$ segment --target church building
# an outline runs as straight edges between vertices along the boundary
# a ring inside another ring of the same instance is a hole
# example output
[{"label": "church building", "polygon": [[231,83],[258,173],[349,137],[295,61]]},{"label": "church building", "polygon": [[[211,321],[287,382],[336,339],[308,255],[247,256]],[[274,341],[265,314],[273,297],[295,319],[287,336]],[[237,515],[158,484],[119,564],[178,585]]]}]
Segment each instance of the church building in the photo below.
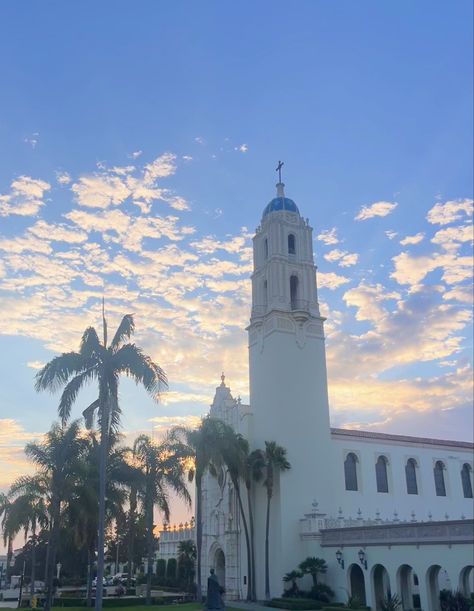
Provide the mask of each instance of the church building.
[{"label": "church building", "polygon": [[[313,258],[312,229],[293,200],[286,197],[280,177],[276,196],[265,208],[253,240],[252,307],[248,329],[250,406],[233,397],[223,375],[210,409],[210,415],[223,420],[248,439],[251,450],[265,447],[265,441],[275,441],[286,449],[291,468],[276,476],[270,516],[269,557],[271,597],[281,597],[285,584],[282,577],[310,555],[325,559],[328,571],[319,578],[335,591],[334,601],[346,602],[349,595],[356,596],[364,604],[379,610],[381,600],[389,594],[399,594],[404,609],[438,610],[440,589],[460,590],[467,595],[474,590],[473,466],[473,443],[330,428],[323,316],[319,311],[316,269]],[[229,479],[206,476],[203,488],[203,542],[202,559],[203,583],[213,567],[230,600],[247,597],[247,549],[235,494]],[[261,484],[255,486],[252,500],[255,516],[255,558],[257,599],[265,599],[265,554],[266,490]],[[301,582],[301,588],[310,589],[309,583]]]}]

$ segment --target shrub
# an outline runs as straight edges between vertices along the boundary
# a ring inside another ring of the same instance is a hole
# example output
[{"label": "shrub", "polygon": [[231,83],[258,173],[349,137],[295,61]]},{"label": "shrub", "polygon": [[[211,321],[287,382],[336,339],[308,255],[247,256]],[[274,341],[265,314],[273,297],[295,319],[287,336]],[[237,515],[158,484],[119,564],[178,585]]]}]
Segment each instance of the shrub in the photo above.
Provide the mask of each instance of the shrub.
[{"label": "shrub", "polygon": [[390,595],[384,598],[380,601],[380,605],[381,611],[397,611],[402,605],[400,597],[396,594]]},{"label": "shrub", "polygon": [[309,593],[309,598],[317,600],[322,602],[329,603],[331,598],[334,597],[334,591],[326,584],[319,583],[313,587]]},{"label": "shrub", "polygon": [[271,607],[276,608],[287,609],[291,611],[305,611],[318,610],[322,608],[322,606],[318,601],[310,599],[296,598],[288,599],[290,598],[275,598],[270,601],[266,602],[265,605]]}]

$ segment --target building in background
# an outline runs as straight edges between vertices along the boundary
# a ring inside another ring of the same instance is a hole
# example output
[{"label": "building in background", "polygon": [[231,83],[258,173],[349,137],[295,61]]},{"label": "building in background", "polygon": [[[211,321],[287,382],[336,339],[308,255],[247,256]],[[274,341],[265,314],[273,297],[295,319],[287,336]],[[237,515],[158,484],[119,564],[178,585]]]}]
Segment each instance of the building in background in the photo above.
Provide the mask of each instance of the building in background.
[{"label": "building in background", "polygon": [[[222,419],[249,440],[251,449],[265,448],[265,441],[275,441],[286,449],[291,469],[276,477],[270,520],[270,594],[280,597],[284,588],[283,577],[308,556],[324,558],[329,568],[324,580],[334,591],[336,601],[346,601],[349,593],[376,610],[385,596],[398,593],[405,609],[420,607],[426,611],[439,609],[439,592],[441,588],[459,589],[466,594],[473,591],[473,444],[461,442],[330,428],[323,318],[319,311],[316,269],[314,265],[312,231],[308,220],[302,217],[294,201],[286,197],[282,181],[277,184],[277,195],[266,207],[253,240],[252,309],[248,329],[249,349],[250,406],[233,397],[223,377],[216,391],[209,415]],[[214,568],[230,599],[246,597],[248,581],[247,554],[237,502],[231,482],[225,476],[216,479],[207,474],[203,487],[203,584],[210,568]],[[265,554],[266,494],[263,485],[257,485],[252,495],[255,518],[256,587],[258,600],[265,598]]]}]

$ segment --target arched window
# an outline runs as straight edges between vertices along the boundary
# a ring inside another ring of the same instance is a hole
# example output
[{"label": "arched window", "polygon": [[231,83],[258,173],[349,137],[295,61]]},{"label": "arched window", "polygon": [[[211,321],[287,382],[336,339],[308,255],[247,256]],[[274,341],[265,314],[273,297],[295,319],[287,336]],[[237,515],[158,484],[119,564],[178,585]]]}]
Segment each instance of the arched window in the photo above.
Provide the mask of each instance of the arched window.
[{"label": "arched window", "polygon": [[354,491],[358,491],[357,472],[357,456],[352,452],[347,455],[344,464],[345,486],[346,490]]},{"label": "arched window", "polygon": [[464,498],[473,498],[473,494],[471,478],[471,473],[472,469],[468,463],[465,463],[462,468],[461,473],[461,478]]},{"label": "arched window", "polygon": [[267,259],[268,259],[269,250],[268,245],[268,240],[269,239],[265,238],[264,243],[264,258]]},{"label": "arched window", "polygon": [[436,461],[434,469],[434,478],[436,494],[438,496],[446,496],[446,491],[444,475],[445,466],[442,461]]},{"label": "arched window", "polygon": [[416,462],[413,458],[409,458],[405,466],[405,470],[407,491],[408,494],[413,494],[417,495],[418,493],[417,481],[416,472]]},{"label": "arched window", "polygon": [[388,493],[387,458],[384,456],[379,456],[376,463],[375,468],[376,474],[377,492]]},{"label": "arched window", "polygon": [[292,275],[290,278],[290,294],[291,308],[292,310],[297,309],[298,286],[298,280],[297,276]]},{"label": "arched window", "polygon": [[296,254],[296,244],[295,237],[293,234],[289,234],[288,237],[288,253],[291,254]]}]

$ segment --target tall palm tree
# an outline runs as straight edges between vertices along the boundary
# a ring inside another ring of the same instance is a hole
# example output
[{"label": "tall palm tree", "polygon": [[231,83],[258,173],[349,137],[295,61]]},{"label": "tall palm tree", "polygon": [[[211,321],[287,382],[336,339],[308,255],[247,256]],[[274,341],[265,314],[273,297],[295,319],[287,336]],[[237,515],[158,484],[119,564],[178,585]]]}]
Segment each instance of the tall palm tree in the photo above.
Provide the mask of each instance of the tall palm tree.
[{"label": "tall palm tree", "polygon": [[249,452],[249,445],[247,440],[241,435],[235,432],[233,428],[228,425],[223,423],[220,444],[220,449],[223,461],[226,466],[236,494],[246,540],[248,575],[247,600],[252,600],[254,588],[252,579],[253,569],[250,537],[249,532],[246,515],[243,507],[241,491],[241,481],[246,482]]},{"label": "tall palm tree", "polygon": [[193,458],[194,466],[190,473],[190,478],[194,477],[196,494],[196,539],[197,561],[197,587],[196,596],[198,601],[202,601],[202,501],[202,484],[204,475],[208,469],[215,474],[222,463],[221,446],[219,441],[222,437],[224,423],[220,419],[208,417],[203,418],[199,426],[194,429],[183,427],[174,427],[169,434],[170,439],[182,441],[186,444],[189,456]]},{"label": "tall palm tree", "polygon": [[169,491],[175,493],[189,505],[191,504],[191,499],[185,483],[185,467],[184,460],[188,457],[187,450],[182,444],[165,442],[157,445],[148,435],[141,435],[134,441],[133,452],[135,459],[139,464],[142,472],[142,481],[139,491],[144,509],[147,532],[147,577],[146,604],[151,605],[151,585],[153,569],[154,543],[153,529],[154,523],[154,507],[157,506],[162,512],[167,522],[170,518],[169,499]]},{"label": "tall palm tree", "polygon": [[253,483],[261,480],[264,464],[264,453],[260,450],[255,450],[247,455],[244,473],[244,479],[247,492],[247,498],[249,521],[250,538],[252,587],[251,596],[252,600],[256,601],[256,577],[255,554],[255,544],[254,521],[252,501],[253,497]]},{"label": "tall palm tree", "polygon": [[36,559],[37,529],[47,526],[48,522],[47,495],[49,480],[40,475],[24,476],[17,479],[11,486],[9,492],[9,496],[14,499],[12,503],[12,513],[15,514],[18,524],[24,532],[26,542],[31,529],[31,563],[30,586],[30,606],[34,595],[36,575]]},{"label": "tall palm tree", "polygon": [[49,533],[47,551],[45,580],[46,596],[44,610],[50,611],[53,591],[53,576],[60,529],[61,509],[62,504],[67,500],[76,480],[78,464],[85,449],[84,439],[80,435],[79,423],[76,421],[71,423],[67,428],[58,424],[54,424],[41,443],[29,443],[25,448],[26,456],[35,463],[39,470],[39,476],[44,478],[48,481],[49,489]]},{"label": "tall palm tree", "polygon": [[265,441],[264,460],[264,480],[263,484],[266,488],[267,494],[266,524],[265,539],[265,594],[266,600],[270,598],[269,560],[269,535],[270,513],[270,506],[274,488],[275,479],[275,475],[286,470],[290,469],[291,465],[286,458],[286,449],[279,445],[274,441]]},{"label": "tall palm tree", "polygon": [[111,342],[108,344],[107,327],[103,302],[102,313],[103,339],[102,343],[96,330],[92,327],[87,328],[83,334],[79,351],[66,353],[54,358],[42,369],[38,372],[36,379],[36,389],[54,391],[64,387],[58,409],[59,415],[64,423],[68,420],[73,405],[81,389],[90,381],[98,381],[98,397],[83,413],[87,427],[91,428],[96,412],[100,430],[99,495],[96,609],[100,611],[102,607],[102,597],[104,565],[106,468],[110,431],[118,431],[121,411],[118,400],[119,375],[125,375],[144,387],[153,398],[157,399],[160,391],[167,387],[166,375],[162,369],[134,343],[128,342],[135,329],[133,316],[129,314],[124,316]]},{"label": "tall palm tree", "polygon": [[[87,606],[91,606],[92,586],[92,571],[97,544],[98,524],[98,470],[100,447],[97,437],[94,433],[90,433],[87,439],[87,448],[79,467],[78,476],[69,499],[67,515],[68,521],[74,535],[74,539],[79,549],[85,549],[88,561],[86,598]],[[124,505],[127,499],[125,484],[128,466],[125,459],[128,449],[115,446],[118,440],[117,436],[110,435],[110,442],[111,447],[107,463],[106,480],[106,505],[105,522],[107,527],[114,521],[120,520],[124,514]]]}]

